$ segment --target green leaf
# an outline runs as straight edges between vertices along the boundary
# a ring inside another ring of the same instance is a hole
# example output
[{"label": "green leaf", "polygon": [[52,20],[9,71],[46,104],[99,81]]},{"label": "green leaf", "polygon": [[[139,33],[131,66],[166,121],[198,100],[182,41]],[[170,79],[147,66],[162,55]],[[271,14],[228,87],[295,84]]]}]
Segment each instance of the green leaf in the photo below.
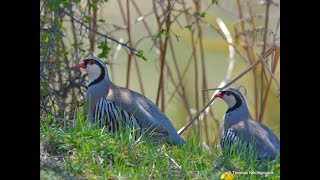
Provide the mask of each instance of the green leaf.
[{"label": "green leaf", "polygon": [[58,20],[56,22],[56,26],[59,28],[63,27],[62,26],[62,21]]},{"label": "green leaf", "polygon": [[218,4],[218,0],[212,0],[211,3],[214,4]]},{"label": "green leaf", "polygon": [[56,69],[60,69],[61,67],[61,62],[57,62],[56,64],[55,62],[55,67]]},{"label": "green leaf", "polygon": [[73,0],[73,2],[78,3],[82,0]]},{"label": "green leaf", "polygon": [[137,54],[136,55],[146,61],[147,61],[147,59],[144,55],[143,50],[139,50]]},{"label": "green leaf", "polygon": [[177,42],[179,42],[179,38],[182,36],[179,35],[174,35],[176,38]]},{"label": "green leaf", "polygon": [[161,29],[157,35],[157,37],[161,37],[162,35],[167,36],[168,35],[168,31],[162,28]]},{"label": "green leaf", "polygon": [[62,39],[62,34],[60,33],[56,33],[55,35],[55,39],[58,41]]},{"label": "green leaf", "polygon": [[47,92],[47,90],[46,90],[48,86],[48,82],[46,81],[41,81],[40,84],[40,93],[43,97]]},{"label": "green leaf", "polygon": [[109,53],[111,49],[111,48],[108,47],[108,41],[103,41],[98,44],[98,49],[101,49],[101,53],[99,54],[98,55],[99,58],[107,58]]},{"label": "green leaf", "polygon": [[184,27],[191,31],[191,29],[192,25],[187,25]]},{"label": "green leaf", "polygon": [[83,19],[84,24],[85,23],[89,23],[89,17],[88,16],[84,16]]},{"label": "green leaf", "polygon": [[50,10],[52,12],[53,11],[57,11],[60,3],[58,0],[52,0],[50,1],[46,1],[46,4],[50,13]]},{"label": "green leaf", "polygon": [[199,15],[204,18],[207,14],[206,12],[203,12]]},{"label": "green leaf", "polygon": [[100,19],[97,21],[104,23],[106,21],[104,19]]},{"label": "green leaf", "polygon": [[45,15],[41,15],[40,13],[40,20],[45,20],[46,18],[46,16]]},{"label": "green leaf", "polygon": [[98,9],[97,3],[98,2],[94,1],[90,4],[90,7],[95,11],[99,10]]},{"label": "green leaf", "polygon": [[66,0],[60,0],[60,4],[65,7],[69,5],[69,2]]},{"label": "green leaf", "polygon": [[40,40],[43,42],[47,42],[49,39],[49,33],[48,32],[44,32],[44,33],[40,35]]}]

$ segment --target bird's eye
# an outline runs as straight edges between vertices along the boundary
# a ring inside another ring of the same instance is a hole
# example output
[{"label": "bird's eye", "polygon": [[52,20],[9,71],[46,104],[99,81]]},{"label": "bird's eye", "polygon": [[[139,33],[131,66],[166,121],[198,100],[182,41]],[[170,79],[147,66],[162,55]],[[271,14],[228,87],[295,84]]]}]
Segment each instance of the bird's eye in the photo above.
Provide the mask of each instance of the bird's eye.
[{"label": "bird's eye", "polygon": [[227,96],[231,95],[231,92],[227,91],[226,94],[227,95],[229,95]]},{"label": "bird's eye", "polygon": [[93,60],[91,60],[87,63],[91,65],[96,63],[95,62],[94,60]]}]

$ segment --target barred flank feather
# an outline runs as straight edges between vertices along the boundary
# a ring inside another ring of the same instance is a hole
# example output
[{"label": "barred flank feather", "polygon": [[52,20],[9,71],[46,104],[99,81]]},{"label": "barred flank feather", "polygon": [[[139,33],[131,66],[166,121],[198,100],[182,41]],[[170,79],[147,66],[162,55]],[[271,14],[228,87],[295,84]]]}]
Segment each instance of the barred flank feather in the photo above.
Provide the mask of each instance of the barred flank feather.
[{"label": "barred flank feather", "polygon": [[234,147],[236,152],[238,153],[241,152],[250,152],[253,148],[252,144],[248,142],[244,141],[236,135],[232,128],[229,128],[225,133],[221,139],[221,146],[223,150],[227,152],[231,152],[233,150],[230,148]]},{"label": "barred flank feather", "polygon": [[111,101],[109,101],[103,98],[101,98],[97,103],[95,109],[94,118],[101,128],[105,126],[107,126],[109,132],[113,132],[114,133],[118,131],[121,126],[127,126],[131,128],[132,129],[136,139],[137,139],[141,136],[142,132],[143,134],[141,126],[138,122],[135,117],[130,115],[127,111],[122,110],[121,108],[117,106]]}]

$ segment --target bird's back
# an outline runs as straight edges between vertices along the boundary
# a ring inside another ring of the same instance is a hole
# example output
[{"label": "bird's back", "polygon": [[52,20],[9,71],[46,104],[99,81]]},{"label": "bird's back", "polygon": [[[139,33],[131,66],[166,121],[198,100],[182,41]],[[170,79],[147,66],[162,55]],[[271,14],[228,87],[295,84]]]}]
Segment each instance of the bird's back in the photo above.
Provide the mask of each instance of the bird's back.
[{"label": "bird's back", "polygon": [[169,134],[165,139],[173,144],[182,144],[186,142],[178,135],[176,130],[166,115],[162,112],[160,110],[153,102],[144,96],[138,93],[128,89],[111,84],[110,89],[107,99],[114,102],[117,105],[136,117],[136,118],[141,124],[147,128],[151,126],[156,129],[160,132],[165,132]]},{"label": "bird's back", "polygon": [[228,126],[221,126],[221,147],[226,150],[226,149],[230,149],[231,144],[243,145],[247,148],[254,148],[258,156],[258,159],[263,159],[267,157],[274,159],[276,158],[280,151],[280,142],[276,135],[267,127],[261,123],[254,120],[250,119],[245,121],[240,121],[232,125]]},{"label": "bird's back", "polygon": [[231,127],[233,130],[237,135],[237,136],[241,137],[247,142],[252,142],[252,139],[255,144],[256,145],[254,145],[256,149],[258,154],[258,158],[269,157],[273,158],[274,160],[280,151],[280,142],[276,135],[267,127],[261,123],[257,121],[250,119],[246,121],[241,121]]}]

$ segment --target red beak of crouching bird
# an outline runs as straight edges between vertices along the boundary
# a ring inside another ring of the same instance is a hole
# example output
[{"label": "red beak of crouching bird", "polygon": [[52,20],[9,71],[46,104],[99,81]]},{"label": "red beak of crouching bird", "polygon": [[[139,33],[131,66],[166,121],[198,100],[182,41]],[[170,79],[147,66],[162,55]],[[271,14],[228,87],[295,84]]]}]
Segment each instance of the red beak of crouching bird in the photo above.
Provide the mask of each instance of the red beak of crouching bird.
[{"label": "red beak of crouching bird", "polygon": [[248,110],[245,99],[239,90],[232,88],[225,88],[215,95],[215,96],[223,99],[228,105],[228,109],[225,114],[223,122],[220,127],[221,145],[223,151],[230,150],[231,145],[236,143],[245,145],[245,147],[252,146],[257,154],[257,159],[268,159],[273,160],[279,155],[280,151],[280,141],[276,135],[267,127],[263,124],[258,121],[254,120]]},{"label": "red beak of crouching bird", "polygon": [[178,135],[176,130],[166,115],[148,98],[140,94],[129,89],[117,86],[110,81],[105,63],[100,59],[94,56],[90,56],[81,61],[77,66],[78,68],[82,68],[88,73],[89,79],[89,83],[86,98],[86,107],[88,114],[91,123],[98,122],[100,127],[107,126],[110,133],[118,131],[120,125],[129,126],[139,131],[138,136],[146,132],[151,135],[155,141],[163,139],[169,143],[174,145],[185,144],[184,139]]}]

